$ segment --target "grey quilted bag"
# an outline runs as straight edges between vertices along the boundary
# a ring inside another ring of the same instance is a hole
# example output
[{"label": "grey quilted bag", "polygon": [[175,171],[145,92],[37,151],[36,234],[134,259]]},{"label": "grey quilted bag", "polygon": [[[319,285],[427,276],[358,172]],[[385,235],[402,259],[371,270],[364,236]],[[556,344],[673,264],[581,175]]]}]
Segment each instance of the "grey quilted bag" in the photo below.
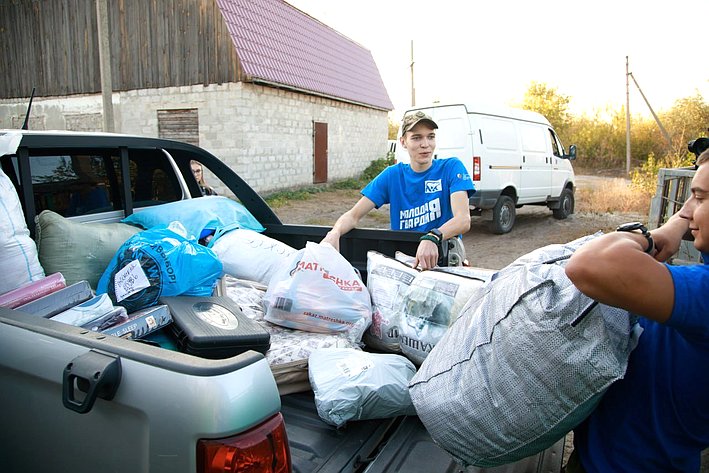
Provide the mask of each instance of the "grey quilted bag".
[{"label": "grey quilted bag", "polygon": [[493,280],[475,293],[461,312],[460,317],[430,353],[410,384],[410,393],[417,413],[435,441],[465,465],[491,467],[513,462],[547,449],[584,419],[594,408],[607,388],[625,374],[629,354],[636,345],[640,330],[633,317],[626,311],[599,304],[580,293],[565,275],[564,266],[573,251],[594,235],[563,245],[550,245],[522,257],[497,273]]}]

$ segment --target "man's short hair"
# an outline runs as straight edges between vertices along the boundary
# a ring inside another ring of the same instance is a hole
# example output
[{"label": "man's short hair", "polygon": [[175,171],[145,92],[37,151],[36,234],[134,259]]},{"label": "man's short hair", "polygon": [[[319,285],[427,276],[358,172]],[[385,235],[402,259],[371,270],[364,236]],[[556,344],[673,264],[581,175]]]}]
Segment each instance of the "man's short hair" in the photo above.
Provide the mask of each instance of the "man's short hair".
[{"label": "man's short hair", "polygon": [[709,149],[708,149],[704,151],[697,157],[696,164],[698,166],[708,161],[709,161]]},{"label": "man's short hair", "polygon": [[433,129],[437,129],[438,126],[433,119],[422,111],[417,111],[408,113],[403,117],[401,128],[401,135],[404,136],[408,130],[409,131],[413,128],[419,123],[423,121],[430,122],[430,124]]}]

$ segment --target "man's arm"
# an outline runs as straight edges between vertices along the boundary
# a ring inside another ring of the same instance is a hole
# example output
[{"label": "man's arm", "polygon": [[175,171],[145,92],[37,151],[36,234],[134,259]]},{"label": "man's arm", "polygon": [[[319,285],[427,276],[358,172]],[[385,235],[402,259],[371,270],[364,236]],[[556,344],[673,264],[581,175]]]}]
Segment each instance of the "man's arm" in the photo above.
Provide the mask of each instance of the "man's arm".
[{"label": "man's arm", "polygon": [[330,243],[333,247],[339,251],[339,245],[340,237],[356,227],[362,218],[373,209],[376,207],[374,202],[363,195],[358,202],[349,210],[339,217],[331,230],[326,235],[321,242],[326,243]]},{"label": "man's arm", "polygon": [[[458,191],[450,194],[451,207],[453,214],[452,218],[439,227],[444,240],[466,233],[470,228],[470,215],[468,201],[467,191]],[[439,256],[438,251],[438,245],[428,240],[422,240],[419,245],[414,263],[414,267],[420,265],[424,269],[429,269],[435,267],[438,261]]]},{"label": "man's arm", "polygon": [[[645,251],[648,243],[645,237],[640,234],[624,232],[614,232],[595,239],[585,244],[573,254],[566,266],[566,274],[581,292],[602,303],[622,308],[660,322],[666,322],[671,315],[674,303],[674,286],[670,272],[663,264]],[[653,239],[657,239],[658,256],[675,248],[675,240],[679,240],[684,233],[680,232],[681,222],[671,221],[668,228],[662,227],[652,232]]]}]

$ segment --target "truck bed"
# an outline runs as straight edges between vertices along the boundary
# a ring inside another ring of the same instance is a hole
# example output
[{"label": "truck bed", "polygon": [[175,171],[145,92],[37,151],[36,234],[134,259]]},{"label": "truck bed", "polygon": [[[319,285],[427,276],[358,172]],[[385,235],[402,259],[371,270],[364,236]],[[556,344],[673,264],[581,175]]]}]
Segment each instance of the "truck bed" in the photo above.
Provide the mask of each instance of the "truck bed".
[{"label": "truck bed", "polygon": [[325,423],[318,416],[312,391],[281,396],[282,407],[281,411],[284,417],[290,444],[294,473],[320,473],[351,472],[374,473],[452,473],[457,472],[480,473],[556,473],[561,469],[564,446],[563,438],[545,451],[512,464],[491,468],[462,467],[433,441],[418,417],[408,416],[386,419],[348,422],[341,430]]}]

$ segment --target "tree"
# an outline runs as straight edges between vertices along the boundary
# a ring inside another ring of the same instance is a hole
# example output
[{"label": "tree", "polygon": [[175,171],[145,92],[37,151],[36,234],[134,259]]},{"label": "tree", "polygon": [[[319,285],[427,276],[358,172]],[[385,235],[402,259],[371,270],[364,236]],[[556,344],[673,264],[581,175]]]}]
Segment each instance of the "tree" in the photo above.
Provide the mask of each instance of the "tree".
[{"label": "tree", "polygon": [[522,104],[522,108],[540,113],[546,117],[560,136],[563,142],[566,138],[566,132],[570,123],[570,116],[568,112],[568,106],[570,101],[569,97],[558,92],[556,88],[550,87],[543,83],[532,82],[525,94]]}]

